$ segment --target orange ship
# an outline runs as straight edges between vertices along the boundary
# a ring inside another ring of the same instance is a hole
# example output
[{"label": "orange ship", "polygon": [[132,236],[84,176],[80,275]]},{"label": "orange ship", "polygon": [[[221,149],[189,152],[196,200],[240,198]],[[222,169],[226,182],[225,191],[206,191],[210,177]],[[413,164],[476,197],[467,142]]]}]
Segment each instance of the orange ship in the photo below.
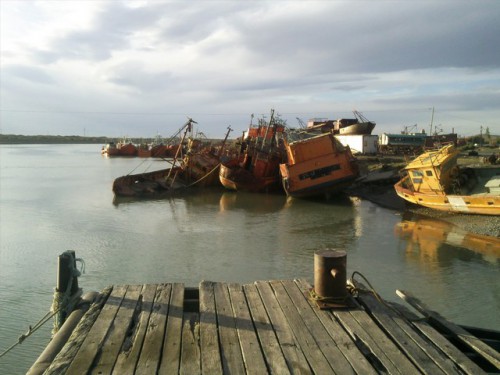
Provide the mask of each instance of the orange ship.
[{"label": "orange ship", "polygon": [[284,160],[284,152],[282,148],[278,143],[277,139],[281,139],[285,128],[284,125],[274,118],[274,111],[271,111],[271,117],[268,124],[261,120],[258,127],[250,126],[248,130],[242,138],[242,148],[239,156],[221,164],[219,175],[220,182],[226,188],[230,190],[241,190],[253,192],[268,192],[281,189],[279,173],[279,164]]},{"label": "orange ship", "polygon": [[157,199],[170,196],[171,194],[193,186],[201,187],[214,186],[220,184],[216,174],[220,164],[220,158],[230,131],[230,127],[225,138],[220,147],[219,151],[212,147],[204,147],[202,143],[194,139],[189,139],[188,144],[188,151],[186,155],[182,156],[182,146],[195,121],[189,119],[187,123],[181,129],[184,133],[169,168],[154,171],[135,174],[130,174],[117,178],[114,180],[112,189],[116,197],[150,198]]},{"label": "orange ship", "polygon": [[124,139],[116,144],[113,142],[109,143],[101,149],[101,154],[109,156],[137,156],[137,147],[129,140]]},{"label": "orange ship", "polygon": [[336,193],[350,185],[359,175],[359,170],[357,162],[348,146],[344,146],[334,137],[333,133],[326,133],[315,136],[305,133],[308,138],[302,139],[289,143],[285,141],[285,147],[288,159],[287,163],[280,164],[280,172],[284,189],[288,196],[297,197],[306,197]]}]

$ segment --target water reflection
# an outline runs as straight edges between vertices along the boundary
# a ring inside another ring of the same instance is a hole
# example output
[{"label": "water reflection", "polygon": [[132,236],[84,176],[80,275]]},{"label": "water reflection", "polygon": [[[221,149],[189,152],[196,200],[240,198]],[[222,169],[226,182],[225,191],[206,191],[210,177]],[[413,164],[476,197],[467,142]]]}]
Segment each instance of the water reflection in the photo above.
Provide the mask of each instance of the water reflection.
[{"label": "water reflection", "polygon": [[187,197],[194,195],[200,195],[200,189],[194,188],[190,188],[190,189],[175,191],[172,192],[168,191],[164,193],[159,193],[152,197],[136,197],[118,196],[114,195],[112,203],[117,208],[121,205],[149,202],[159,202],[166,201],[178,198],[182,198]]},{"label": "water reflection", "polygon": [[235,192],[225,191],[220,195],[219,204],[220,212],[223,212],[233,210],[243,210],[250,213],[261,214],[265,214],[275,212],[282,210],[286,201],[286,197],[283,195],[269,194],[259,194],[258,197],[259,204],[256,204],[256,195],[251,193],[241,192]]},{"label": "water reflection", "polygon": [[394,233],[406,242],[405,254],[409,260],[418,261],[439,266],[444,266],[454,258],[470,261],[474,259],[479,260],[483,260],[495,264],[500,263],[500,239],[495,237],[471,233],[464,230],[448,222],[436,219],[428,218],[419,218],[411,220],[404,220],[394,226]]},{"label": "water reflection", "polygon": [[351,201],[344,197],[338,197],[338,199],[328,200],[310,200],[287,198],[284,208],[288,214],[287,216],[291,221],[290,225],[297,224],[296,231],[306,235],[327,235],[333,233],[339,234],[342,233],[347,233],[351,234],[357,226],[354,224],[357,214]]}]

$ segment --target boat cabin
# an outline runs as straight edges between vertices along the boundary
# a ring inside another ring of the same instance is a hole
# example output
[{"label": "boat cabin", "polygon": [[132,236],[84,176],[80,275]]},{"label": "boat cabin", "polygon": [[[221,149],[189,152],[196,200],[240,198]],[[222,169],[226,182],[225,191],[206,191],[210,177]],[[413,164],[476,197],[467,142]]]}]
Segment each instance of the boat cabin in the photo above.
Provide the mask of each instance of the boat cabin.
[{"label": "boat cabin", "polygon": [[334,136],[329,134],[327,135],[320,135],[289,143],[287,150],[288,162],[289,165],[293,165],[301,162],[313,160],[328,155],[343,152],[345,148]]},{"label": "boat cabin", "polygon": [[443,150],[423,154],[410,163],[404,168],[409,177],[414,191],[424,193],[444,194],[451,187],[457,171],[456,168],[458,153],[453,145],[449,145]]}]

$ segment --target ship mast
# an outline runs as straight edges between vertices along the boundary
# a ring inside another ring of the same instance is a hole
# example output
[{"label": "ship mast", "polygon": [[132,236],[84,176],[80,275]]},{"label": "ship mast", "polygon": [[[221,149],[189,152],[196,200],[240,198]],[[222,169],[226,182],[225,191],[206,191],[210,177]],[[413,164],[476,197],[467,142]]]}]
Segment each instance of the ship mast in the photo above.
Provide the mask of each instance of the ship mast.
[{"label": "ship mast", "polygon": [[432,107],[431,121],[430,124],[430,134],[428,135],[432,136],[433,121],[434,115],[434,107]]}]

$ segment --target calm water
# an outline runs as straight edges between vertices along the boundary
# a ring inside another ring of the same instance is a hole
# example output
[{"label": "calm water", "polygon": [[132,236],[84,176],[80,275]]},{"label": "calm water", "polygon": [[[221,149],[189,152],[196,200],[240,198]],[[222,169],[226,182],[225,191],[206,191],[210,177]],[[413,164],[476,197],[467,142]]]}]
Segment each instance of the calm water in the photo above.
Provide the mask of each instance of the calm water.
[{"label": "calm water", "polygon": [[[500,329],[500,257],[499,244],[465,233],[443,222],[415,220],[365,201],[343,199],[326,202],[288,201],[284,196],[258,195],[226,192],[217,189],[168,200],[114,204],[111,185],[114,178],[131,172],[164,168],[160,161],[101,157],[99,145],[1,145],[0,150],[0,353],[15,342],[19,335],[40,319],[50,308],[56,277],[57,256],[70,248],[86,262],[86,272],[79,281],[84,291],[99,290],[110,284],[126,283],[184,282],[188,286],[195,286],[202,280],[249,282],[257,280],[303,277],[313,282],[313,252],[327,248],[345,249],[348,254],[348,274],[360,271],[383,297],[396,301],[395,289],[407,289],[446,317],[458,323]],[[29,368],[50,338],[51,324],[47,324],[0,360],[0,374],[22,374]]]}]

